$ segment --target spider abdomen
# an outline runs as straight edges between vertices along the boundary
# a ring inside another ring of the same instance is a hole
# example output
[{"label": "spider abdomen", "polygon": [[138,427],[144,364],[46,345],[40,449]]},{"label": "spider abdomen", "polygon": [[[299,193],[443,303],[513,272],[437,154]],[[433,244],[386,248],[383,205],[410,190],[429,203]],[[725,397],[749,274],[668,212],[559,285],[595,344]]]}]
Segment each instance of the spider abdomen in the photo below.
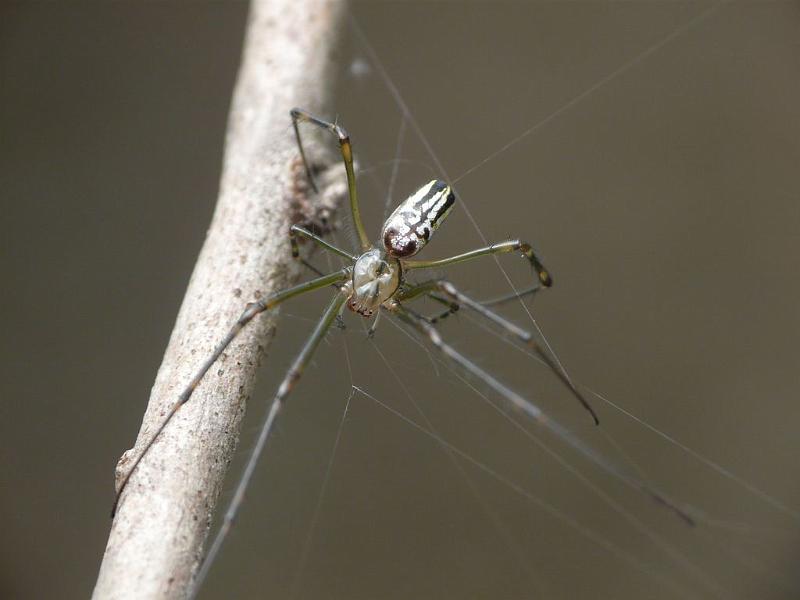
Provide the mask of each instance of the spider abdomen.
[{"label": "spider abdomen", "polygon": [[455,196],[450,186],[442,180],[433,180],[422,187],[398,206],[385,223],[382,234],[384,246],[389,255],[396,258],[409,258],[421,250],[452,209],[455,202]]}]

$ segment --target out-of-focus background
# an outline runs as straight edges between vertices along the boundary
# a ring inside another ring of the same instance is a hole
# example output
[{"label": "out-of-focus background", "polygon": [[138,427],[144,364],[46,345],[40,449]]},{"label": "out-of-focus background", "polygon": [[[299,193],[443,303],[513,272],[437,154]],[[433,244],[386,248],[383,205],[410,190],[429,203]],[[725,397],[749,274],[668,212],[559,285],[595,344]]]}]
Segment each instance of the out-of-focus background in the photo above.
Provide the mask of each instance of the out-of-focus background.
[{"label": "out-of-focus background", "polygon": [[[545,369],[462,313],[442,324],[442,334],[481,365],[527,395],[601,453],[690,506],[700,523],[694,530],[522,420],[569,468],[558,462],[490,407],[474,390],[497,400],[475,381],[466,384],[387,321],[371,344],[357,319],[330,336],[295,395],[268,449],[242,515],[204,589],[203,598],[690,598],[796,598],[800,594],[799,351],[800,161],[800,9],[796,2],[731,2],[713,9],[705,2],[465,3],[355,3],[353,15],[406,101],[446,174],[407,123],[363,45],[348,29],[334,104],[326,111],[349,128],[362,169],[359,181],[368,224],[377,233],[396,163],[395,202],[435,175],[455,180],[461,204],[424,253],[435,258],[481,243],[466,209],[489,241],[519,236],[535,241],[557,283],[528,306],[573,377],[638,418],[634,419],[593,397],[603,425],[599,430]],[[0,597],[7,598],[84,598],[91,592],[108,533],[114,463],[133,440],[216,197],[227,109],[236,72],[247,8],[246,3],[26,3],[0,8],[0,140],[2,305]],[[247,418],[238,455],[243,460],[273,389],[322,307],[321,296],[288,304]],[[492,297],[511,288],[492,259],[449,270],[450,279],[477,297]],[[487,468],[448,455],[437,441],[400,419],[378,401],[437,434]],[[517,256],[500,260],[516,287],[525,287],[531,275]],[[502,311],[523,326],[532,325],[525,311],[514,303]],[[347,399],[351,398],[333,462],[331,453]],[[350,240],[345,222],[335,238],[344,245]]]}]

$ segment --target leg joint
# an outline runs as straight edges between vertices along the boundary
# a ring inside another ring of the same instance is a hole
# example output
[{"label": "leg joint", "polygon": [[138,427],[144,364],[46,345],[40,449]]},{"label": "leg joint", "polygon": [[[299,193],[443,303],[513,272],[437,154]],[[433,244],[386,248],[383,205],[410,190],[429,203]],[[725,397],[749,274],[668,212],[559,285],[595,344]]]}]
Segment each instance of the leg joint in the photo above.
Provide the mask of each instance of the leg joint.
[{"label": "leg joint", "polygon": [[349,134],[347,132],[344,128],[337,124],[334,124],[332,127],[334,132],[336,133],[339,140],[340,144],[345,144],[350,142]]}]

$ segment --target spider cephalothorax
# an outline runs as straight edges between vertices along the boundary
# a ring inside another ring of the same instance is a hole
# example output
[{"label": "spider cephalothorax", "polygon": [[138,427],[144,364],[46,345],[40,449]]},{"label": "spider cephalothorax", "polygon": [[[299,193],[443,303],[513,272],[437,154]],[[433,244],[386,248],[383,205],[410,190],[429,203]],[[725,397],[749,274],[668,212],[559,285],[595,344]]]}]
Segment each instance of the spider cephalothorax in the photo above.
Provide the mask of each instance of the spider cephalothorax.
[{"label": "spider cephalothorax", "polygon": [[347,305],[349,309],[366,317],[372,316],[381,305],[395,294],[401,282],[401,267],[399,261],[386,255],[378,249],[371,249],[360,256],[356,261],[353,268],[352,280],[346,283],[342,291],[349,294]]}]

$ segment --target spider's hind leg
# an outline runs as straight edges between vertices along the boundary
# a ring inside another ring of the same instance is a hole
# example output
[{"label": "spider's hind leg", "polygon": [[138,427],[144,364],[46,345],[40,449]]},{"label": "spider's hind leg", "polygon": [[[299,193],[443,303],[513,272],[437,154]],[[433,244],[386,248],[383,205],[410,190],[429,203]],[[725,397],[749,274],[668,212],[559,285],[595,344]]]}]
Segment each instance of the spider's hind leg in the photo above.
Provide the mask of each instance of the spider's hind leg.
[{"label": "spider's hind leg", "polygon": [[[596,424],[599,424],[598,416],[591,405],[584,397],[572,381],[568,374],[555,357],[545,350],[535,339],[534,334],[520,327],[491,309],[485,304],[475,300],[459,291],[453,284],[445,280],[432,280],[413,287],[403,293],[397,300],[409,300],[424,295],[461,307],[466,307],[493,323],[531,349],[551,370],[570,391],[585,409],[589,412]],[[495,304],[506,301],[506,297],[500,297],[489,302]],[[531,293],[536,292],[537,287],[531,289]],[[448,314],[456,311],[451,307]],[[426,319],[429,324],[436,322]],[[439,320],[445,317],[439,316]]]},{"label": "spider's hind leg", "polygon": [[274,423],[295,385],[310,362],[317,348],[326,335],[346,301],[345,294],[337,293],[331,301],[310,336],[293,362],[277,390],[249,459],[240,478],[224,516],[223,521],[195,578],[189,596],[194,598],[214,562],[224,540],[233,526],[259,459],[272,432]]},{"label": "spider's hind leg", "polygon": [[258,301],[249,303],[242,314],[233,324],[226,335],[217,345],[209,357],[200,365],[192,379],[179,395],[177,399],[166,411],[166,415],[142,448],[126,472],[119,481],[116,494],[111,512],[112,519],[124,492],[139,464],[181,407],[190,400],[194,391],[202,381],[205,375],[246,325],[258,315],[275,307],[285,301],[295,297],[345,280],[350,274],[349,269],[345,268],[340,271],[312,280],[273,294],[266,298]]},{"label": "spider's hind leg", "polygon": [[431,346],[446,358],[453,362],[466,374],[477,379],[490,388],[511,406],[555,435],[589,460],[609,474],[648,497],[659,505],[671,511],[688,525],[695,526],[695,519],[685,508],[665,495],[658,489],[628,473],[596,451],[547,415],[534,403],[509,387],[445,341],[436,327],[428,323],[418,314],[397,302],[391,312],[401,321],[427,339]]},{"label": "spider's hind leg", "polygon": [[[511,302],[527,296],[531,296],[543,288],[536,283],[535,285],[520,291],[484,300],[477,301],[481,306],[486,307],[495,306]],[[447,309],[434,315],[424,317],[430,324],[435,324],[455,313],[460,309],[460,304],[435,293],[431,292],[428,297],[448,307]]]},{"label": "spider's hind leg", "polygon": [[373,320],[367,332],[367,339],[373,339],[375,335],[381,314],[381,311],[377,311]]}]

